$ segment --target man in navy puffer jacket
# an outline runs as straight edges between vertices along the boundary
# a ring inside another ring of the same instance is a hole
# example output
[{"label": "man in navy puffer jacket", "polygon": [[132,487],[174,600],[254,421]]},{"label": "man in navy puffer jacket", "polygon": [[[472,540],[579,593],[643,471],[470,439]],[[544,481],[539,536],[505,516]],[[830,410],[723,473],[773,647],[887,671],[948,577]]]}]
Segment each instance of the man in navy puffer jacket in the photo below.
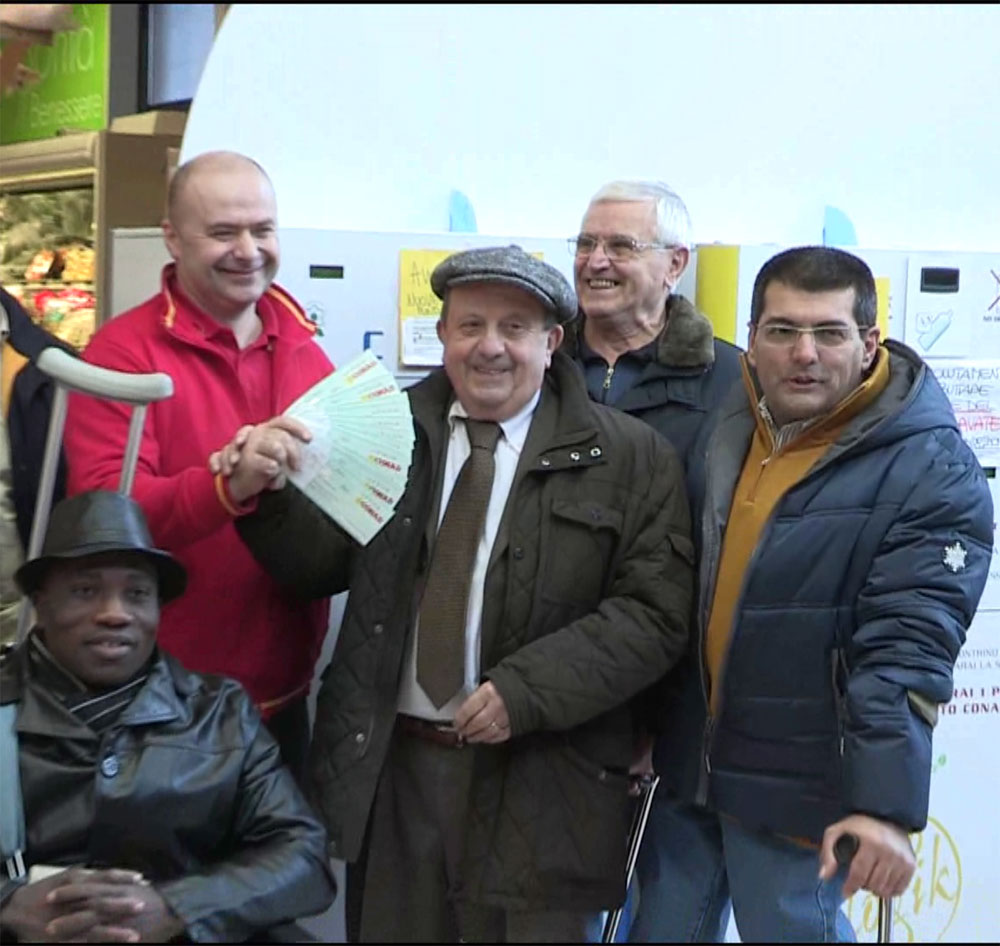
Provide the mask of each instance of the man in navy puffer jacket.
[{"label": "man in navy puffer jacket", "polygon": [[[841,902],[859,888],[884,897],[902,894],[914,873],[915,859],[908,835],[927,824],[932,734],[939,706],[952,698],[952,669],[984,588],[993,544],[993,508],[984,472],[959,432],[951,406],[931,371],[912,350],[892,340],[880,345],[874,279],[865,262],[842,250],[799,246],[767,261],[755,283],[744,378],[706,426],[689,462],[699,557],[697,629],[675,704],[663,708],[665,728],[653,761],[667,788],[657,797],[641,855],[642,897],[632,941],[722,941],[732,907],[742,941],[849,941],[855,939]],[[851,866],[838,868],[833,844],[846,833],[860,842]]]}]

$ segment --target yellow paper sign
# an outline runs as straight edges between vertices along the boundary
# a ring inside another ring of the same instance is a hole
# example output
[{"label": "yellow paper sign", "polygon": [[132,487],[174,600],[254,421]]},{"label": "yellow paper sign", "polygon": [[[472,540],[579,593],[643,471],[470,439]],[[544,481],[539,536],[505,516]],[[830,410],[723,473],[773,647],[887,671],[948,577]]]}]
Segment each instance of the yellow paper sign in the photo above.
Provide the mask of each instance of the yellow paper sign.
[{"label": "yellow paper sign", "polygon": [[454,253],[455,249],[435,250],[404,250],[400,250],[399,265],[399,360],[401,365],[417,367],[433,367],[441,364],[442,352],[436,329],[442,303],[432,290],[430,283],[430,276],[434,268],[443,260]]},{"label": "yellow paper sign", "polygon": [[431,272],[442,261],[457,251],[453,249],[445,250],[400,250],[399,305],[400,318],[405,318],[412,316],[439,316],[441,308],[441,300],[433,293],[430,283]]},{"label": "yellow paper sign", "polygon": [[[438,264],[449,256],[462,250],[454,249],[434,249],[400,250],[399,265],[399,360],[401,365],[415,367],[441,365],[442,349],[437,336],[437,323],[443,302],[433,293],[430,282],[431,273]],[[531,253],[541,260],[544,256],[539,250]]]},{"label": "yellow paper sign", "polygon": [[875,277],[877,301],[877,325],[880,330],[880,338],[884,340],[889,337],[890,291],[890,279],[886,277]]}]

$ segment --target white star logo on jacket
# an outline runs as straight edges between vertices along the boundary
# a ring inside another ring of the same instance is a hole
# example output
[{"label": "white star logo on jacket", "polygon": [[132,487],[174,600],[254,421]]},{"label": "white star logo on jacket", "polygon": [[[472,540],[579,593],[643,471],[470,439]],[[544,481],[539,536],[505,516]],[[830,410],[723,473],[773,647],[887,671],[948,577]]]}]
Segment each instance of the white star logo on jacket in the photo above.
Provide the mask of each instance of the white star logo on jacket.
[{"label": "white star logo on jacket", "polygon": [[966,567],[967,550],[958,540],[944,548],[943,563],[955,574]]}]

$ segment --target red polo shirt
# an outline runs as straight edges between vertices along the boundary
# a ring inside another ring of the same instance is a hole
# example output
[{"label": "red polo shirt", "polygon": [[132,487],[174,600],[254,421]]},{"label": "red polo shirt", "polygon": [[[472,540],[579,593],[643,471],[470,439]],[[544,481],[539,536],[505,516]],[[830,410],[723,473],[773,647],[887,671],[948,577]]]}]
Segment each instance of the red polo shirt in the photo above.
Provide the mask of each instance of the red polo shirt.
[{"label": "red polo shirt", "polygon": [[[148,409],[132,493],[145,511],[155,543],[175,555],[189,571],[188,591],[163,609],[158,642],[192,670],[229,675],[244,684],[266,718],[295,697],[307,692],[328,624],[329,601],[301,601],[283,591],[255,561],[233,528],[234,508],[218,479],[206,468],[209,454],[229,441],[240,426],[273,417],[333,369],[329,360],[314,340],[315,327],[287,292],[274,284],[257,304],[263,332],[250,346],[240,351],[230,330],[214,321],[181,293],[171,264],[164,269],[161,293],[101,326],[84,353],[85,361],[130,373],[166,372],[174,379],[174,395]],[[130,407],[73,393],[70,400],[65,440],[68,461],[70,494],[94,488],[117,489],[130,415]]]}]

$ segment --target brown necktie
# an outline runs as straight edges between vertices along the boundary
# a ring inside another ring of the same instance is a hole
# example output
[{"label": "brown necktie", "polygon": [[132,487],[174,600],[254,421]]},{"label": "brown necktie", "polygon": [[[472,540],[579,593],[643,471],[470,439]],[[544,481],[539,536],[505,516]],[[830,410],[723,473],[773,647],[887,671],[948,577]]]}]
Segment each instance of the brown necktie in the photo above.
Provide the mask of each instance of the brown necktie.
[{"label": "brown necktie", "polygon": [[495,469],[494,451],[501,429],[497,423],[465,419],[471,451],[456,480],[437,537],[420,607],[417,649],[417,681],[436,707],[440,708],[460,690],[464,682],[465,629],[470,586],[475,556],[483,530]]}]

